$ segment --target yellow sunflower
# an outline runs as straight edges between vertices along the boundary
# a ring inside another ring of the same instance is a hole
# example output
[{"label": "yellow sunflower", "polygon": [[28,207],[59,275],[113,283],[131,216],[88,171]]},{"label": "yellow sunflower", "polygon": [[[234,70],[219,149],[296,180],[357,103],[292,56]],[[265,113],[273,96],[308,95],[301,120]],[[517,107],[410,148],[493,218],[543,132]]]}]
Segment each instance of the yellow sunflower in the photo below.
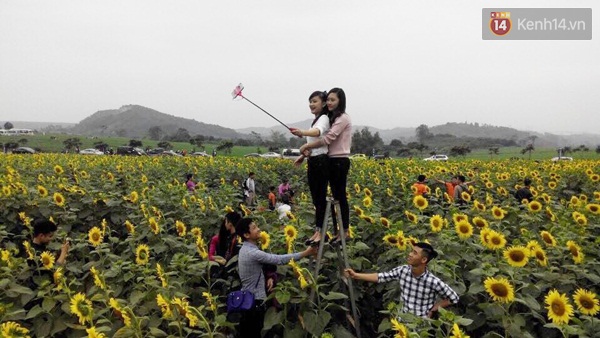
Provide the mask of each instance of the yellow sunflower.
[{"label": "yellow sunflower", "polygon": [[557,185],[557,182],[555,181],[549,181],[548,183],[548,187],[551,189],[555,189]]},{"label": "yellow sunflower", "polygon": [[587,225],[588,222],[586,216],[576,211],[575,210],[572,214],[572,216],[576,223],[583,226]]},{"label": "yellow sunflower", "polygon": [[286,241],[293,241],[296,239],[297,235],[297,229],[292,225],[287,225],[286,227],[285,225],[284,231],[286,239]]},{"label": "yellow sunflower", "polygon": [[600,215],[600,204],[587,204],[586,206],[586,210],[591,213],[595,215]]},{"label": "yellow sunflower", "polygon": [[583,289],[579,288],[573,297],[575,303],[578,309],[582,314],[590,316],[595,316],[600,310],[600,306],[599,301],[596,294],[590,291]]},{"label": "yellow sunflower", "polygon": [[473,209],[475,209],[482,212],[486,211],[486,205],[476,200],[474,200]]},{"label": "yellow sunflower", "polygon": [[164,318],[170,319],[173,315],[170,302],[164,297],[160,294],[157,294],[156,299],[158,307],[160,308]]},{"label": "yellow sunflower", "polygon": [[503,254],[509,264],[514,267],[522,267],[526,265],[529,259],[529,252],[527,248],[523,246],[512,246],[505,250],[504,250]]},{"label": "yellow sunflower", "polygon": [[398,241],[396,245],[398,249],[402,251],[406,250],[409,239],[407,239],[404,235],[402,231],[398,231],[397,234],[397,241]]},{"label": "yellow sunflower", "polygon": [[53,268],[55,262],[55,258],[53,254],[48,251],[44,251],[40,256],[40,260],[43,265],[44,268],[47,269],[52,269],[52,266]]},{"label": "yellow sunflower", "polygon": [[63,168],[59,165],[55,165],[54,168],[54,172],[58,175],[60,175],[64,173],[64,172]]},{"label": "yellow sunflower", "polygon": [[413,205],[417,208],[422,211],[428,207],[428,202],[426,198],[425,198],[421,195],[415,195],[413,199]]},{"label": "yellow sunflower", "polygon": [[137,202],[139,198],[139,193],[138,195],[137,191],[132,191],[127,199],[133,203],[137,203]]},{"label": "yellow sunflower", "polygon": [[547,246],[556,246],[557,244],[557,242],[553,235],[550,232],[546,231],[541,231],[540,236],[541,234],[542,239]]},{"label": "yellow sunflower", "polygon": [[135,227],[133,223],[132,223],[128,220],[126,220],[124,226],[125,224],[126,230],[127,228],[128,233],[133,234],[135,233]]},{"label": "yellow sunflower", "polygon": [[485,289],[493,300],[499,302],[508,303],[514,301],[514,289],[513,287],[506,278],[496,278],[488,277],[484,282]]},{"label": "yellow sunflower", "polygon": [[372,199],[368,196],[367,196],[362,200],[363,204],[366,208],[370,208],[372,205]]},{"label": "yellow sunflower", "polygon": [[457,323],[454,323],[453,326],[451,338],[469,338],[471,337],[467,335],[462,332],[459,327]]},{"label": "yellow sunflower", "polygon": [[187,229],[185,224],[181,221],[177,220],[175,226],[176,229],[179,236],[182,237],[186,235]]},{"label": "yellow sunflower", "polygon": [[380,221],[383,226],[389,228],[391,223],[388,219],[384,217],[380,217]]},{"label": "yellow sunflower", "polygon": [[470,238],[473,234],[473,228],[471,224],[467,221],[462,221],[458,222],[455,226],[455,230],[459,237],[459,238],[464,240]]},{"label": "yellow sunflower", "polygon": [[93,309],[92,302],[88,299],[86,297],[83,293],[77,293],[71,298],[70,303],[70,309],[71,313],[77,315],[80,324],[85,325],[86,322],[92,323],[93,315]]},{"label": "yellow sunflower", "polygon": [[474,217],[472,221],[474,225],[480,229],[487,228],[489,225],[488,221],[481,217]]},{"label": "yellow sunflower", "polygon": [[57,206],[62,207],[65,205],[65,199],[63,195],[61,193],[55,192],[53,196],[53,198],[54,202]]},{"label": "yellow sunflower", "polygon": [[26,328],[15,322],[9,321],[6,322],[1,324],[0,327],[0,333],[2,337],[30,337],[29,334],[29,330]]},{"label": "yellow sunflower", "polygon": [[355,191],[357,194],[360,193],[361,189],[359,184],[357,183],[355,183],[354,186]]},{"label": "yellow sunflower", "polygon": [[46,197],[48,195],[48,191],[44,186],[40,185],[38,185],[37,188],[37,190],[40,196],[42,197]]},{"label": "yellow sunflower", "polygon": [[416,224],[418,221],[418,217],[414,214],[410,212],[407,210],[405,210],[405,214],[408,220],[413,223]]},{"label": "yellow sunflower", "polygon": [[103,242],[103,238],[101,230],[98,227],[94,226],[93,228],[89,230],[88,235],[89,241],[93,246],[97,246],[101,244]]},{"label": "yellow sunflower", "polygon": [[462,221],[467,221],[467,223],[469,219],[467,215],[461,213],[457,213],[452,215],[453,222],[456,224]]},{"label": "yellow sunflower", "polygon": [[166,288],[168,285],[165,277],[163,268],[162,267],[159,263],[156,263],[157,277],[161,280],[161,284],[163,288]]},{"label": "yellow sunflower", "polygon": [[136,251],[136,264],[140,265],[144,265],[148,263],[149,261],[149,248],[146,244],[141,244],[137,246]]},{"label": "yellow sunflower", "polygon": [[581,247],[571,240],[567,242],[567,247],[569,250],[571,254],[574,261],[574,263],[579,264],[583,262],[584,256],[583,252],[581,251]]},{"label": "yellow sunflower", "polygon": [[268,248],[270,244],[270,235],[265,231],[261,231],[260,233],[260,237],[261,249],[264,250],[268,249]]},{"label": "yellow sunflower", "polygon": [[363,189],[365,196],[370,197],[372,197],[372,191],[371,193],[370,189],[366,188],[364,188],[364,191]]},{"label": "yellow sunflower", "polygon": [[534,201],[529,202],[527,206],[528,206],[529,211],[536,213],[541,211],[542,210],[542,206],[539,202],[534,200]]},{"label": "yellow sunflower", "polygon": [[560,294],[555,288],[546,295],[545,300],[546,308],[548,311],[548,317],[554,324],[559,325],[568,323],[573,314],[573,308],[571,304],[569,304],[566,294]]},{"label": "yellow sunflower", "polygon": [[493,206],[491,210],[492,215],[495,219],[500,220],[502,220],[505,216],[507,212],[501,208],[496,206]]},{"label": "yellow sunflower", "polygon": [[408,332],[408,330],[405,325],[401,323],[395,318],[391,318],[390,321],[392,326],[392,330],[393,330],[397,333],[393,336],[396,338],[407,338],[409,337]]},{"label": "yellow sunflower", "polygon": [[106,286],[100,275],[99,271],[93,266],[92,266],[90,270],[91,273],[94,280],[94,284],[101,289],[105,290]]},{"label": "yellow sunflower", "polygon": [[384,244],[385,243],[392,246],[397,246],[398,242],[398,236],[394,234],[388,234],[383,237]]},{"label": "yellow sunflower", "polygon": [[547,258],[546,252],[540,247],[536,247],[538,248],[534,248],[532,252],[532,256],[536,258],[537,263],[541,266],[547,266],[548,261]]},{"label": "yellow sunflower", "polygon": [[489,230],[487,234],[487,243],[485,243],[488,248],[492,250],[497,250],[501,249],[505,247],[507,241],[506,240],[504,234],[493,230]]},{"label": "yellow sunflower", "polygon": [[461,199],[465,201],[466,202],[470,202],[471,200],[471,194],[467,193],[469,192],[463,191],[461,194]]},{"label": "yellow sunflower", "polygon": [[359,206],[355,205],[353,207],[357,216],[359,216],[363,215],[364,212]]},{"label": "yellow sunflower", "polygon": [[534,257],[533,252],[535,249],[542,248],[537,240],[532,240],[528,242],[526,246],[527,248],[530,252],[531,257]]},{"label": "yellow sunflower", "polygon": [[439,215],[434,215],[434,216],[430,218],[430,222],[431,230],[434,232],[440,232],[442,229],[444,225],[443,218]]},{"label": "yellow sunflower", "polygon": [[545,210],[546,210],[546,214],[549,219],[553,222],[555,222],[557,219],[556,215],[552,212],[551,208],[547,206]]},{"label": "yellow sunflower", "polygon": [[160,231],[160,226],[157,221],[155,217],[151,217],[148,219],[148,223],[150,228],[154,234],[158,234]]}]

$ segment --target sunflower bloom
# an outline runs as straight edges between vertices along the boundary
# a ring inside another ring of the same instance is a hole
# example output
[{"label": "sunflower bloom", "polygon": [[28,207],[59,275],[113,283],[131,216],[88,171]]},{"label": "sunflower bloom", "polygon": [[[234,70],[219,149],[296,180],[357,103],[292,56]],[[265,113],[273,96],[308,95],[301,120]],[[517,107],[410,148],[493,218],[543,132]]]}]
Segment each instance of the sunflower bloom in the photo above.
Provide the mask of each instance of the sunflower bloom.
[{"label": "sunflower bloom", "polygon": [[531,257],[535,256],[533,254],[533,252],[537,249],[541,249],[541,247],[538,241],[536,240],[532,240],[528,242],[526,246],[527,248],[530,252]]},{"label": "sunflower bloom", "polygon": [[261,249],[264,250],[268,249],[268,248],[270,244],[270,235],[265,231],[261,231],[260,234],[260,239]]},{"label": "sunflower bloom", "polygon": [[30,337],[29,334],[29,330],[26,328],[15,322],[9,321],[8,322],[2,323],[0,326],[0,335],[3,337]]},{"label": "sunflower bloom", "polygon": [[452,338],[469,338],[471,337],[467,335],[462,332],[459,327],[457,323],[454,323],[452,331]]},{"label": "sunflower bloom", "polygon": [[43,265],[44,268],[49,270],[53,268],[55,261],[55,256],[51,253],[48,251],[44,251],[40,256],[40,260]]},{"label": "sunflower bloom", "polygon": [[175,225],[178,235],[181,237],[185,236],[186,234],[187,229],[185,224],[181,221],[177,220]]},{"label": "sunflower bloom", "polygon": [[483,203],[478,202],[480,201],[474,200],[473,207],[473,209],[483,212],[486,211],[486,205]]},{"label": "sunflower bloom", "polygon": [[86,322],[92,323],[93,313],[93,309],[92,302],[88,299],[87,299],[83,293],[77,293],[71,298],[70,303],[70,307],[71,313],[77,315],[80,324],[85,325]]},{"label": "sunflower bloom", "polygon": [[295,240],[297,236],[297,232],[296,228],[292,225],[287,225],[286,227],[285,225],[284,231],[286,239],[286,241],[293,241]]},{"label": "sunflower bloom", "polygon": [[513,287],[506,278],[496,278],[488,277],[484,282],[485,289],[493,300],[497,302],[508,303],[514,301],[514,289]]},{"label": "sunflower bloom", "polygon": [[151,217],[148,219],[148,223],[150,228],[154,234],[158,234],[160,231],[160,226],[157,221],[155,217]]},{"label": "sunflower bloom", "polygon": [[64,174],[64,172],[63,168],[59,165],[55,165],[54,167],[54,171],[57,175],[61,175],[63,172]]},{"label": "sunflower bloom", "polygon": [[505,216],[507,212],[501,208],[496,206],[493,206],[491,210],[492,215],[495,219],[500,220],[502,220]]},{"label": "sunflower bloom", "polygon": [[206,259],[208,256],[208,252],[207,252],[205,243],[201,235],[196,238],[196,244],[197,250],[202,259]]},{"label": "sunflower bloom", "polygon": [[363,199],[363,204],[366,208],[370,208],[372,205],[372,201],[371,197],[367,196]]},{"label": "sunflower bloom", "polygon": [[96,247],[102,243],[103,241],[103,237],[102,232],[98,227],[94,226],[88,233],[88,237],[90,244],[91,244]]},{"label": "sunflower bloom", "polygon": [[380,217],[380,221],[381,223],[384,227],[389,228],[391,223],[390,222],[387,218],[383,217]]},{"label": "sunflower bloom", "polygon": [[48,191],[44,186],[40,185],[38,185],[37,188],[38,193],[40,196],[41,197],[46,197],[48,195]]},{"label": "sunflower bloom", "polygon": [[409,337],[408,332],[408,330],[405,325],[401,323],[395,318],[391,318],[390,321],[392,325],[392,329],[397,333],[393,336],[396,338],[405,338]]},{"label": "sunflower bloom", "polygon": [[101,289],[106,289],[106,286],[103,280],[101,279],[99,271],[93,266],[92,266],[90,270],[94,280],[94,284]]},{"label": "sunflower bloom", "polygon": [[137,246],[136,251],[136,264],[140,265],[144,265],[148,263],[149,261],[149,248],[146,244],[141,244]]},{"label": "sunflower bloom", "polygon": [[473,228],[471,224],[467,221],[459,221],[455,226],[455,230],[459,237],[461,239],[465,240],[469,238],[473,235]]},{"label": "sunflower bloom", "polygon": [[547,266],[548,261],[547,258],[546,252],[540,247],[536,248],[532,251],[532,256],[535,257],[535,258],[537,262],[540,266]]},{"label": "sunflower bloom", "polygon": [[60,207],[63,207],[65,204],[65,200],[64,196],[60,193],[59,192],[55,192],[53,196],[53,200],[56,205]]},{"label": "sunflower bloom", "polygon": [[579,288],[573,297],[575,303],[578,309],[582,314],[590,316],[594,316],[600,312],[600,306],[599,301],[596,294],[590,291]]},{"label": "sunflower bloom", "polygon": [[507,242],[503,233],[492,230],[488,230],[490,231],[486,234],[487,236],[487,241],[488,242],[484,243],[487,247],[488,248],[492,250],[498,250],[504,248]]},{"label": "sunflower bloom", "polygon": [[434,232],[440,232],[442,229],[444,225],[443,218],[439,215],[435,215],[430,218],[430,222],[431,230]]},{"label": "sunflower bloom", "polygon": [[405,214],[408,220],[413,223],[416,224],[418,221],[418,217],[414,214],[410,212],[407,210],[405,210]]},{"label": "sunflower bloom", "polygon": [[512,246],[505,250],[503,254],[509,264],[514,267],[522,267],[526,265],[529,259],[529,252],[527,248],[523,246]]},{"label": "sunflower bloom", "polygon": [[139,195],[138,195],[137,191],[132,191],[128,197],[127,200],[128,200],[133,203],[137,203],[138,199],[139,199]]},{"label": "sunflower bloom", "polygon": [[354,210],[358,217],[359,216],[360,216],[364,214],[364,212],[359,206],[355,205],[353,206]]},{"label": "sunflower bloom", "polygon": [[568,323],[573,314],[573,308],[571,304],[569,304],[566,294],[560,294],[555,288],[546,295],[545,300],[546,308],[548,311],[548,317],[555,325],[568,324]]},{"label": "sunflower bloom", "polygon": [[161,282],[162,287],[165,288],[168,286],[162,267],[158,262],[156,265],[157,275]]},{"label": "sunflower bloom", "polygon": [[86,329],[86,331],[88,334],[87,338],[106,338],[106,335],[102,334],[104,333],[97,332],[95,326],[93,326],[91,327]]},{"label": "sunflower bloom", "polygon": [[461,213],[457,213],[452,215],[453,222],[456,224],[462,221],[467,221],[467,223],[469,219],[467,215]]},{"label": "sunflower bloom", "polygon": [[591,213],[595,215],[600,215],[600,204],[587,204],[586,206],[586,210]]},{"label": "sunflower bloom", "polygon": [[125,326],[130,327],[131,325],[131,318],[129,314],[125,311],[125,309],[120,306],[118,302],[115,298],[110,298],[109,302],[109,306],[112,308],[114,313],[116,317],[123,320]]},{"label": "sunflower bloom", "polygon": [[579,264],[583,262],[584,255],[582,251],[581,252],[581,247],[578,245],[573,241],[568,241],[567,243],[567,247],[569,250],[571,254],[574,261],[574,263]]},{"label": "sunflower bloom", "polygon": [[540,236],[541,234],[542,239],[547,246],[556,246],[557,244],[557,242],[553,235],[550,232],[546,231],[541,231]]},{"label": "sunflower bloom", "polygon": [[161,311],[163,315],[164,316],[162,317],[167,319],[172,318],[173,314],[171,310],[170,302],[160,294],[157,294],[156,298],[157,304]]},{"label": "sunflower bloom", "polygon": [[488,221],[481,217],[477,217],[474,217],[472,221],[474,225],[480,229],[487,228],[489,225]]},{"label": "sunflower bloom", "polygon": [[541,211],[542,209],[542,204],[537,201],[532,201],[528,203],[527,206],[529,210],[530,211],[536,213]]},{"label": "sunflower bloom", "polygon": [[213,294],[211,294],[207,292],[203,292],[202,295],[207,301],[208,304],[211,310],[211,311],[216,312],[217,310],[217,306],[212,295]]},{"label": "sunflower bloom", "polygon": [[354,189],[357,194],[360,193],[361,189],[359,184],[357,183],[354,184]]},{"label": "sunflower bloom", "polygon": [[24,241],[23,244],[25,251],[27,254],[27,259],[29,260],[33,260],[35,257],[34,252],[31,247],[31,245],[28,241]]},{"label": "sunflower bloom", "polygon": [[428,207],[428,202],[426,198],[425,198],[421,195],[416,195],[413,199],[413,205],[417,208],[422,211]]},{"label": "sunflower bloom", "polygon": [[135,227],[133,223],[132,223],[128,220],[126,220],[124,226],[125,224],[126,230],[127,228],[128,233],[133,234],[135,233]]},{"label": "sunflower bloom", "polygon": [[388,234],[383,237],[384,244],[385,243],[392,246],[397,246],[398,242],[398,236],[394,234]]}]

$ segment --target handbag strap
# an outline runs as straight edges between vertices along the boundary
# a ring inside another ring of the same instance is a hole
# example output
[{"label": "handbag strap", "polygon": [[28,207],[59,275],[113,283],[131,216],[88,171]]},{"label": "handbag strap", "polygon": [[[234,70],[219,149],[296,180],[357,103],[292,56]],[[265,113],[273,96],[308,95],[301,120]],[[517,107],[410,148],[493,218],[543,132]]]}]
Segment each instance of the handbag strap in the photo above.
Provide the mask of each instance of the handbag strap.
[{"label": "handbag strap", "polygon": [[256,289],[260,280],[260,277],[262,273],[262,268],[261,271],[259,273],[258,278],[256,283],[255,288]]}]

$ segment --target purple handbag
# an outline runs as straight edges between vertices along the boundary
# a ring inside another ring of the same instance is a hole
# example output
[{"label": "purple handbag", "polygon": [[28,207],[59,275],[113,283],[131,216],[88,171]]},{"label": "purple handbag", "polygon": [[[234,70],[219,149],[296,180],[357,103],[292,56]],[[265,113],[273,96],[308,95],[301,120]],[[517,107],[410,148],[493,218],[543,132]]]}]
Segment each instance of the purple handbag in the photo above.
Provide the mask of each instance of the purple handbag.
[{"label": "purple handbag", "polygon": [[235,291],[228,294],[227,300],[227,313],[242,312],[247,311],[253,308],[255,298],[253,293],[249,291]]},{"label": "purple handbag", "polygon": [[[243,312],[246,311],[251,310],[254,306],[255,297],[253,293],[249,291],[233,291],[228,294],[227,301],[227,313]],[[260,274],[262,274],[261,270],[255,286],[256,289],[260,280]]]}]

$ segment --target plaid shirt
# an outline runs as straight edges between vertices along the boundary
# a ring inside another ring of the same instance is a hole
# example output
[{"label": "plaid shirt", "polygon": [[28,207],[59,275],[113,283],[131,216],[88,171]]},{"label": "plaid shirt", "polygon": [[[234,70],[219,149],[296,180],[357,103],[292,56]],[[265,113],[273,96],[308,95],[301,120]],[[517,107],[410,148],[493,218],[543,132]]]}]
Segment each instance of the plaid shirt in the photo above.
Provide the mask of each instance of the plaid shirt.
[{"label": "plaid shirt", "polygon": [[390,271],[378,274],[378,283],[387,282],[394,280],[398,280],[401,288],[401,297],[403,301],[403,311],[412,313],[418,316],[427,317],[428,313],[435,304],[436,298],[448,299],[452,304],[456,304],[459,298],[456,292],[426,269],[422,275],[417,277],[413,276],[410,265],[404,265],[395,268]]},{"label": "plaid shirt", "polygon": [[286,264],[292,259],[299,260],[301,257],[301,253],[297,253],[281,255],[269,254],[259,249],[255,244],[245,241],[240,250],[238,256],[238,270],[242,285],[242,291],[248,291],[252,292],[257,300],[263,300],[267,298],[265,287],[265,281],[262,268],[262,264],[266,264],[281,265]]}]

